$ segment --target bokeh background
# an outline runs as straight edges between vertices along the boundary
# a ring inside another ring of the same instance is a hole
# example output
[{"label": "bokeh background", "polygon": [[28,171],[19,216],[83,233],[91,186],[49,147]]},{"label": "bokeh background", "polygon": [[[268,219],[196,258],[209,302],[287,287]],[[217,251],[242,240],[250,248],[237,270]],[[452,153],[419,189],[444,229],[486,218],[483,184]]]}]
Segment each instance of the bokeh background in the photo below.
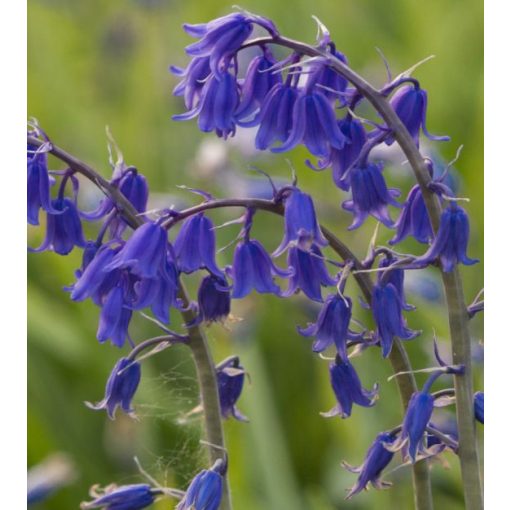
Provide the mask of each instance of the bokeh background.
[{"label": "bokeh background", "polygon": [[[299,149],[284,155],[257,154],[252,148],[253,132],[242,132],[228,144],[198,130],[194,122],[176,123],[169,117],[184,110],[181,101],[170,94],[177,81],[168,71],[169,64],[185,65],[184,46],[190,42],[181,29],[182,22],[202,22],[230,12],[230,2],[223,0],[121,0],[74,2],[63,0],[30,0],[28,22],[28,109],[55,142],[109,176],[105,129],[108,124],[129,165],[134,165],[148,178],[153,193],[151,207],[192,204],[198,199],[175,187],[180,184],[205,188],[220,197],[265,193],[268,185],[248,168],[253,163],[283,182],[290,180],[288,158],[298,174],[300,185],[316,197],[320,218],[362,257],[375,225],[371,219],[357,232],[346,232],[352,216],[339,209],[345,195],[334,187],[328,172],[313,173],[304,166],[306,151]],[[410,469],[393,462],[387,479],[395,483],[391,491],[369,491],[346,503],[343,498],[356,477],[340,468],[341,460],[358,465],[378,431],[397,425],[402,418],[395,381],[385,382],[391,371],[376,349],[353,361],[366,387],[381,382],[381,397],[374,409],[355,408],[350,420],[324,419],[318,415],[335,404],[328,380],[327,362],[312,355],[309,341],[299,336],[295,327],[313,319],[316,308],[299,296],[289,299],[254,295],[234,304],[233,314],[244,320],[209,328],[210,340],[216,361],[237,352],[252,377],[238,406],[252,420],[249,424],[227,421],[226,432],[230,456],[230,473],[235,508],[301,510],[412,508]],[[135,399],[139,421],[121,416],[110,422],[104,413],[89,411],[82,402],[101,400],[106,379],[120,352],[95,340],[98,310],[92,303],[73,304],[62,287],[73,282],[73,271],[80,265],[80,254],[74,252],[65,258],[49,253],[29,255],[28,466],[34,466],[55,453],[65,454],[75,465],[74,481],[38,506],[50,510],[77,508],[93,483],[133,483],[141,479],[133,463],[134,454],[161,484],[183,488],[203,463],[199,418],[185,416],[198,403],[192,363],[185,348],[175,347],[144,363],[142,382]],[[266,0],[245,0],[241,6],[273,19],[283,34],[312,42],[317,28],[310,15],[314,14],[327,24],[339,49],[347,54],[351,65],[378,85],[384,82],[386,70],[375,48],[382,49],[395,74],[432,54],[437,56],[415,73],[429,93],[429,130],[452,136],[452,142],[434,146],[438,169],[454,156],[460,143],[465,148],[453,174],[459,195],[468,197],[472,231],[469,255],[483,258],[483,116],[482,35],[483,3],[479,0],[364,0],[360,1],[296,0],[291,3]],[[419,272],[408,276],[409,300],[419,307],[407,316],[410,327],[424,330],[423,336],[407,344],[415,368],[431,366],[433,327],[447,353],[448,341],[444,303],[436,272]],[[462,509],[460,477],[456,459],[449,453],[444,456],[450,468],[434,463],[432,477],[437,508]],[[258,213],[254,233],[271,250],[278,245],[282,231],[281,220]],[[400,153],[379,154],[389,160],[387,179],[407,192],[413,181]],[[483,287],[483,263],[462,269],[468,301]],[[475,389],[482,389],[482,319],[472,320],[476,369]],[[136,341],[158,333],[153,325],[137,317],[131,329]],[[218,231],[218,246],[226,245],[238,232],[233,225]],[[86,187],[82,204],[91,209],[100,197]],[[213,213],[217,225],[237,216],[238,210]],[[43,237],[41,229],[29,229],[27,242],[34,247]],[[421,254],[423,247],[409,242],[400,248]],[[230,262],[232,247],[218,257],[223,265]],[[451,419],[450,411],[443,411],[435,418],[438,423]],[[371,324],[363,309],[356,307],[355,316]],[[169,500],[158,503],[157,508],[174,508]],[[350,284],[349,291],[356,301],[359,291]],[[387,240],[392,233],[380,232],[380,242]],[[180,319],[175,315],[172,327],[180,328]],[[186,281],[193,291],[197,282],[192,278]],[[52,168],[62,168],[52,159]],[[367,107],[363,114],[374,117]]]}]

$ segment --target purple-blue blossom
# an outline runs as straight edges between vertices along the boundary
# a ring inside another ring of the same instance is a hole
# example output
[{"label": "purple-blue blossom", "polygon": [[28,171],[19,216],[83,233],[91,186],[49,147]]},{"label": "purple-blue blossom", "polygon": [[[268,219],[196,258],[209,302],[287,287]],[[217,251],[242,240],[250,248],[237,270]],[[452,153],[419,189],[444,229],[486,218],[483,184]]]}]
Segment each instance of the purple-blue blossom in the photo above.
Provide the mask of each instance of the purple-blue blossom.
[{"label": "purple-blue blossom", "polygon": [[153,504],[155,499],[154,490],[148,484],[135,484],[117,487],[115,486],[110,486],[105,489],[103,493],[94,492],[93,495],[95,499],[89,502],[83,502],[80,506],[81,510],[88,510],[101,508],[105,510],[140,510]]},{"label": "purple-blue blossom", "polygon": [[352,199],[343,203],[343,208],[354,215],[353,222],[349,227],[349,231],[355,229],[362,225],[366,218],[371,215],[386,226],[391,228],[394,224],[388,212],[388,205],[392,205],[400,208],[400,204],[395,199],[400,193],[396,190],[392,189],[388,189],[382,173],[383,169],[382,163],[368,163],[364,164],[357,164],[351,168],[348,176],[352,192]]},{"label": "purple-blue blossom", "polygon": [[[413,85],[400,87],[390,100],[390,104],[411,135],[416,145],[419,146],[419,141],[420,129],[430,139],[434,141],[447,141],[451,138],[447,136],[438,136],[432,135],[427,131],[426,124],[427,102],[427,94],[425,90]],[[388,144],[393,143],[394,137],[392,136],[387,139]]]},{"label": "purple-blue blossom", "polygon": [[287,261],[292,273],[289,278],[289,287],[282,295],[287,297],[292,295],[300,290],[310,299],[315,301],[322,302],[321,286],[336,286],[336,281],[330,276],[327,270],[322,253],[316,245],[312,245],[308,251],[300,246],[291,246],[288,251]]},{"label": "purple-blue blossom", "polygon": [[484,392],[476,392],[474,395],[474,408],[475,416],[476,420],[480,422],[482,424],[484,424]]},{"label": "purple-blue blossom", "polygon": [[343,360],[337,355],[335,361],[330,363],[330,380],[333,391],[337,400],[337,405],[327,412],[320,414],[325,417],[339,416],[345,419],[351,415],[353,403],[365,407],[370,407],[374,405],[378,394],[378,386],[376,383],[371,391],[364,389],[356,372],[349,360]]},{"label": "purple-blue blossom", "polygon": [[351,332],[349,328],[352,312],[352,302],[350,298],[336,293],[330,295],[326,298],[315,323],[310,324],[305,328],[298,328],[298,332],[303,336],[308,337],[312,336],[316,339],[312,347],[314,352],[322,352],[330,346],[335,345],[338,354],[344,361],[348,361],[347,352],[347,340],[352,339],[357,339],[361,335]]},{"label": "purple-blue blossom", "polygon": [[230,293],[230,288],[225,278],[216,276],[212,274],[204,277],[198,290],[198,312],[197,321],[203,321],[207,323],[216,322],[224,322],[228,317],[230,313],[230,306],[231,302]]},{"label": "purple-blue blossom", "polygon": [[359,476],[354,486],[349,491],[346,499],[349,499],[364,490],[366,490],[369,483],[376,489],[382,489],[390,487],[391,483],[381,480],[382,472],[392,460],[394,453],[388,450],[385,445],[391,444],[396,439],[391,433],[385,432],[379,433],[369,449],[361,466],[355,468],[343,462],[344,467],[354,473],[358,473]]},{"label": "purple-blue blossom", "polygon": [[323,235],[318,222],[313,201],[310,195],[293,186],[292,188],[285,192],[284,207],[284,219],[285,223],[284,236],[281,243],[278,248],[274,251],[273,256],[277,256],[284,252],[288,247],[290,243],[303,242],[312,242],[321,247],[325,247],[328,243]]},{"label": "purple-blue blossom", "polygon": [[429,264],[433,264],[436,260],[440,260],[442,268],[446,272],[451,272],[459,262],[465,265],[472,265],[478,262],[478,260],[469,258],[466,253],[469,239],[469,219],[466,211],[455,203],[451,203],[448,207],[444,209],[441,215],[439,229],[430,247],[425,254],[415,260],[413,265],[417,267],[422,267]]},{"label": "purple-blue blossom", "polygon": [[398,337],[403,340],[409,340],[414,338],[421,333],[408,328],[402,313],[404,303],[400,294],[396,287],[391,283],[387,283],[379,282],[374,286],[371,306],[376,328],[377,339],[380,341],[382,350],[383,357],[388,357],[391,351],[394,337]]},{"label": "purple-blue blossom", "polygon": [[432,239],[433,235],[432,228],[420,187],[418,184],[412,187],[403,206],[401,213],[395,224],[396,230],[395,236],[388,243],[393,245],[398,243],[411,236],[421,243],[427,243]]},{"label": "purple-blue blossom", "polygon": [[206,269],[212,273],[219,277],[223,277],[223,273],[218,267],[215,260],[216,252],[216,244],[213,222],[202,213],[199,213],[185,220],[174,242],[174,249],[178,264],[179,269],[183,272],[189,274],[201,269]]},{"label": "purple-blue blossom", "polygon": [[105,409],[110,419],[115,419],[116,408],[121,408],[123,412],[129,415],[134,415],[134,410],[130,405],[139,384],[141,377],[141,367],[139,363],[133,360],[126,358],[121,358],[115,365],[107,381],[104,399],[96,404],[87,403],[87,406],[95,410]]},{"label": "purple-blue blossom", "polygon": [[249,421],[237,408],[236,404],[241,395],[245,378],[245,372],[243,367],[240,363],[239,357],[233,356],[216,366],[216,371],[221,411],[223,418],[226,419],[231,416],[240,421]]},{"label": "purple-blue blossom", "polygon": [[276,266],[265,249],[259,241],[252,239],[246,239],[237,244],[234,254],[232,267],[228,269],[228,275],[233,281],[232,298],[236,299],[245,298],[253,289],[260,293],[273,293],[277,295],[281,294],[280,288],[275,282],[273,277],[278,276],[284,278],[289,276],[290,272],[279,268]]},{"label": "purple-blue blossom", "polygon": [[217,510],[221,504],[223,485],[223,477],[226,467],[223,461],[219,460],[209,469],[203,470],[193,478],[183,498],[176,507],[176,510]]},{"label": "purple-blue blossom", "polygon": [[120,348],[124,345],[126,338],[128,338],[128,328],[132,315],[132,311],[128,306],[128,298],[126,288],[125,281],[120,281],[118,285],[114,286],[106,295],[102,304],[96,337],[100,343],[110,340],[112,344]]},{"label": "purple-blue blossom", "polygon": [[81,222],[75,202],[67,197],[60,197],[51,201],[51,206],[54,213],[47,211],[46,234],[43,243],[37,249],[28,249],[33,252],[39,252],[49,250],[61,255],[66,255],[70,253],[75,246],[81,248],[85,247],[86,243],[83,233]]}]

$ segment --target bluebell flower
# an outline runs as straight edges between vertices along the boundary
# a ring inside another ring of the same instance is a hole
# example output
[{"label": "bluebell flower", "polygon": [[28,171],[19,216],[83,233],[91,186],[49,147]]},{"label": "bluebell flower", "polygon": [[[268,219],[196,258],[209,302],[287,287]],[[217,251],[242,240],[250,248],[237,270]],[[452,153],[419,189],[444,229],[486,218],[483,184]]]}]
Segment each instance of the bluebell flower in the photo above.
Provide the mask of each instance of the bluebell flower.
[{"label": "bluebell flower", "polygon": [[[427,100],[427,95],[426,91],[418,87],[412,86],[402,86],[394,95],[390,100],[390,104],[411,135],[417,146],[419,146],[420,128],[428,138],[434,141],[448,141],[450,137],[444,136],[436,136],[432,135],[427,131],[426,124]],[[395,137],[391,136],[385,141],[389,144],[393,143]]]},{"label": "bluebell flower", "polygon": [[212,221],[201,212],[185,220],[174,242],[174,250],[177,258],[179,269],[187,274],[195,272],[203,267],[220,278],[223,274],[216,264],[215,257],[215,235]]},{"label": "bluebell flower", "polygon": [[[345,100],[343,96],[346,90],[348,83],[346,79],[328,65],[326,65],[321,63],[314,65],[314,69],[309,77],[310,82],[313,82],[315,86],[318,86],[327,98],[334,102],[338,99],[341,106],[345,105]],[[337,50],[333,50],[331,54],[341,61],[347,64],[347,57]]]},{"label": "bluebell flower", "polygon": [[147,222],[136,229],[109,265],[105,268],[107,271],[119,268],[125,269],[129,269],[131,273],[143,278],[156,278],[162,269],[166,259],[168,241],[167,240],[167,232],[161,225],[151,222]]},{"label": "bluebell flower", "polygon": [[442,267],[445,272],[451,272],[459,262],[465,265],[472,265],[478,262],[478,260],[469,258],[466,253],[469,237],[469,219],[465,210],[453,202],[449,207],[445,208],[441,215],[439,229],[430,247],[425,254],[417,258],[413,264],[414,266],[419,267],[433,263],[438,259],[440,260]]},{"label": "bluebell flower", "polygon": [[198,291],[198,301],[199,313],[197,319],[199,321],[205,321],[206,323],[217,322],[222,322],[230,315],[230,290],[227,282],[224,277],[218,277],[214,275],[209,275],[203,278]]},{"label": "bluebell flower", "polygon": [[237,408],[235,404],[241,395],[245,378],[245,372],[237,356],[233,356],[216,366],[216,371],[221,411],[223,418],[227,418],[231,416],[240,421],[249,421]]},{"label": "bluebell flower", "polygon": [[[406,303],[404,284],[405,271],[401,268],[394,268],[390,270],[378,273],[377,280],[379,284],[383,281],[394,286],[399,297],[402,308],[407,311],[415,310],[414,306]],[[381,259],[378,265],[379,268],[387,268],[398,261],[394,256],[388,255]]]},{"label": "bluebell flower", "polygon": [[288,83],[275,85],[268,94],[262,106],[260,114],[260,124],[255,141],[255,147],[260,150],[265,150],[276,142],[283,142],[288,139],[292,128],[292,114],[298,94],[296,87],[292,86]]},{"label": "bluebell flower", "polygon": [[376,331],[377,337],[381,344],[383,357],[388,357],[391,351],[394,337],[398,337],[404,340],[409,340],[416,337],[421,332],[408,329],[402,314],[403,304],[399,292],[395,286],[390,283],[384,284],[381,282],[375,285],[373,290],[371,307],[376,327]]},{"label": "bluebell flower", "polygon": [[370,407],[374,405],[378,394],[378,386],[376,383],[371,391],[365,390],[362,386],[359,378],[354,368],[348,359],[344,360],[337,356],[334,362],[330,363],[330,381],[338,404],[329,411],[325,413],[321,413],[322,416],[327,417],[339,416],[344,419],[351,415],[353,403],[365,407]]},{"label": "bluebell flower", "polygon": [[314,205],[311,196],[303,192],[294,186],[288,192],[284,201],[285,210],[284,215],[285,224],[284,237],[279,247],[274,251],[273,256],[277,256],[284,252],[290,243],[300,241],[309,241],[314,243],[318,246],[325,247],[328,243],[322,233],[317,219]]},{"label": "bluebell flower", "polygon": [[299,144],[303,143],[313,155],[324,158],[328,156],[331,148],[342,149],[348,140],[338,127],[333,107],[324,93],[313,88],[300,90],[292,111],[292,127],[288,137],[281,146],[270,149],[276,153],[289,151]]},{"label": "bluebell flower", "polygon": [[111,262],[120,249],[120,247],[113,247],[109,244],[104,244],[96,252],[92,260],[89,260],[78,276],[77,280],[69,289],[71,293],[71,299],[74,301],[82,301],[90,297],[96,304],[100,305],[102,301],[102,297],[105,289],[110,290],[118,281],[121,272],[120,270],[108,271],[105,269]]},{"label": "bluebell flower", "polygon": [[197,104],[201,96],[206,80],[211,73],[210,66],[209,57],[197,57],[192,59],[186,69],[181,69],[175,66],[171,66],[170,70],[174,74],[182,78],[173,91],[174,96],[183,96],[185,105],[188,110],[192,110]]},{"label": "bluebell flower", "polygon": [[339,356],[345,361],[348,361],[347,352],[347,340],[352,339],[359,338],[360,335],[352,332],[349,328],[352,312],[352,300],[337,293],[336,293],[328,296],[325,301],[319,313],[316,323],[310,324],[305,328],[298,328],[298,332],[305,337],[313,336],[316,340],[313,345],[313,352],[322,352],[331,345],[335,345]]},{"label": "bluebell flower", "polygon": [[299,246],[291,246],[288,251],[288,255],[287,259],[289,268],[294,271],[289,278],[289,287],[282,295],[286,297],[290,296],[300,290],[310,299],[315,301],[322,302],[321,286],[329,286],[336,285],[336,281],[330,276],[325,265],[324,258],[318,246],[312,245],[310,250],[306,250]]},{"label": "bluebell flower", "polygon": [[278,268],[274,263],[260,242],[256,240],[247,239],[240,242],[236,247],[234,254],[232,267],[228,269],[228,275],[233,281],[232,298],[237,299],[245,297],[254,289],[260,293],[273,293],[277,295],[281,294],[280,288],[274,281],[273,276],[287,277],[292,273]]},{"label": "bluebell flower", "polygon": [[97,488],[93,488],[91,494],[95,499],[89,502],[85,502],[80,505],[81,510],[87,510],[101,508],[105,510],[140,510],[153,504],[155,499],[154,490],[148,484],[135,484],[117,487],[113,485],[108,487],[101,493],[97,493]]},{"label": "bluebell flower", "polygon": [[169,323],[170,319],[169,310],[171,306],[178,306],[177,296],[178,288],[178,272],[172,260],[168,256],[163,269],[158,277],[150,279],[148,278],[136,282],[135,289],[136,298],[131,307],[136,310],[150,307],[155,317],[163,323]]},{"label": "bluebell flower", "polygon": [[482,424],[484,424],[484,392],[476,392],[474,395],[474,406],[475,418]]},{"label": "bluebell flower", "polygon": [[345,118],[337,121],[338,126],[343,135],[348,139],[350,143],[346,143],[342,149],[338,149],[331,147],[328,157],[321,159],[316,167],[308,161],[307,163],[312,169],[321,170],[331,166],[333,180],[337,187],[347,192],[350,187],[350,180],[348,171],[358,158],[367,140],[367,136],[362,123],[348,114]]},{"label": "bluebell flower", "polygon": [[52,182],[48,172],[47,153],[34,146],[29,144],[27,148],[27,220],[29,224],[35,225],[39,225],[39,211],[41,208],[49,213],[58,214],[58,211],[53,208],[50,193]]},{"label": "bluebell flower", "polygon": [[239,88],[235,78],[229,71],[223,71],[218,74],[209,76],[207,79],[196,106],[187,112],[179,115],[175,115],[171,118],[178,121],[183,120],[189,120],[197,116],[199,129],[205,132],[215,131],[218,136],[226,138],[230,135],[235,133],[235,112],[239,104]]},{"label": "bluebell flower", "polygon": [[115,418],[116,409],[119,407],[128,415],[133,415],[134,411],[131,406],[131,402],[138,387],[141,377],[141,368],[140,363],[126,358],[121,358],[115,365],[107,381],[104,399],[100,402],[96,404],[87,403],[87,406],[95,410],[105,409],[111,419]]},{"label": "bluebell flower", "polygon": [[431,418],[434,407],[434,397],[426,391],[419,391],[414,393],[409,401],[403,423],[401,432],[396,441],[386,447],[392,451],[397,451],[405,446],[407,449],[407,453],[414,464],[418,450],[424,449],[423,442],[425,432]]},{"label": "bluebell flower", "polygon": [[369,483],[376,489],[383,489],[391,486],[391,482],[386,482],[381,479],[382,472],[392,460],[394,453],[388,450],[385,445],[391,444],[395,438],[391,433],[385,432],[379,433],[369,449],[361,466],[354,468],[344,462],[343,464],[349,471],[360,474],[354,486],[350,489],[346,499],[350,499],[355,495],[366,489]]},{"label": "bluebell flower", "polygon": [[257,24],[272,34],[277,34],[276,28],[270,20],[262,17],[245,13],[233,13],[216,19],[204,24],[184,24],[184,30],[193,37],[199,38],[201,40],[186,47],[187,54],[194,57],[209,57],[211,70],[216,74],[220,72],[220,69],[226,67],[231,58],[235,55],[242,45],[251,34],[253,30],[254,24]]},{"label": "bluebell flower", "polygon": [[409,236],[414,237],[419,243],[428,243],[433,236],[431,223],[419,185],[415,185],[411,189],[403,206],[402,211],[395,225],[396,229],[396,235],[388,242],[392,245],[399,243]]},{"label": "bluebell flower", "polygon": [[282,85],[281,73],[269,71],[277,63],[269,49],[263,48],[263,54],[254,58],[249,65],[241,89],[241,100],[235,114],[236,122],[243,127],[249,127],[257,125],[260,121],[260,111],[268,93],[272,90],[275,85]]},{"label": "bluebell flower", "polygon": [[31,252],[40,252],[46,250],[50,250],[61,255],[66,255],[70,253],[75,246],[80,247],[85,247],[86,243],[83,234],[82,227],[78,211],[75,202],[66,197],[56,199],[51,201],[55,214],[47,213],[46,235],[44,240],[40,247],[35,249],[29,248]]},{"label": "bluebell flower", "polygon": [[399,191],[392,189],[388,189],[382,174],[383,167],[382,163],[368,163],[364,165],[357,165],[352,168],[349,174],[349,180],[352,191],[352,200],[344,201],[343,208],[353,213],[354,217],[353,222],[348,229],[351,230],[358,228],[370,214],[387,227],[393,227],[393,221],[390,216],[387,208],[389,204],[397,207],[401,206],[393,199],[399,195]]},{"label": "bluebell flower", "polygon": [[120,348],[124,345],[125,341],[128,336],[128,328],[132,315],[132,311],[127,305],[126,292],[123,285],[119,284],[112,288],[104,298],[100,315],[98,328],[96,338],[102,343],[111,340],[112,344]]},{"label": "bluebell flower", "polygon": [[203,470],[197,475],[193,479],[188,488],[183,498],[176,507],[176,510],[217,510],[221,503],[223,487],[223,477],[225,469],[224,462],[219,459],[211,469]]}]

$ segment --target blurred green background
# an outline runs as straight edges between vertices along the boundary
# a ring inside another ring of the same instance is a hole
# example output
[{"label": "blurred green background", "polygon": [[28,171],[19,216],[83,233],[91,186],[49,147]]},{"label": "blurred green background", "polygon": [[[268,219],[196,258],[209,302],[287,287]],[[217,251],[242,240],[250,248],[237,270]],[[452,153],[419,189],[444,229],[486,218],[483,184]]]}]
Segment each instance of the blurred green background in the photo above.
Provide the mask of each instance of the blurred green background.
[{"label": "blurred green background", "polygon": [[[284,180],[291,178],[287,157],[296,169],[300,184],[315,196],[321,220],[363,257],[375,224],[371,219],[358,232],[346,232],[352,217],[338,208],[345,195],[334,187],[328,172],[316,174],[305,167],[306,152],[300,149],[284,155],[256,154],[251,148],[252,132],[243,132],[227,144],[197,130],[195,122],[175,123],[169,117],[184,110],[181,100],[170,95],[177,81],[168,71],[169,64],[185,65],[184,46],[190,42],[181,29],[182,22],[200,23],[229,12],[230,1],[122,0],[98,1],[34,0],[28,1],[28,110],[56,143],[109,176],[105,129],[108,124],[127,161],[148,177],[153,193],[151,207],[190,204],[198,199],[174,186],[180,184],[206,188],[221,197],[252,193],[263,184],[248,170],[251,163]],[[228,421],[226,427],[233,497],[236,508],[300,510],[412,508],[410,469],[404,466],[386,477],[396,485],[389,491],[369,491],[346,503],[343,498],[356,476],[341,469],[341,460],[358,465],[378,431],[397,425],[402,418],[395,382],[386,382],[391,369],[375,349],[354,360],[365,387],[381,382],[380,401],[371,409],[356,407],[350,420],[324,419],[318,415],[335,404],[328,380],[327,362],[312,355],[309,341],[297,335],[295,327],[313,319],[317,309],[299,296],[287,300],[253,295],[233,306],[233,314],[244,320],[208,329],[215,360],[238,353],[251,377],[238,406],[252,421],[248,424]],[[95,340],[98,310],[92,303],[73,304],[62,288],[73,281],[73,272],[80,264],[79,252],[63,258],[50,253],[29,255],[28,466],[35,465],[54,452],[65,452],[76,463],[75,481],[38,506],[50,510],[77,508],[92,484],[131,483],[141,480],[132,460],[136,454],[145,468],[163,484],[183,488],[203,463],[199,419],[185,419],[185,414],[198,403],[193,365],[185,348],[175,347],[144,363],[142,383],[135,398],[138,422],[120,415],[112,422],[103,413],[90,411],[82,402],[101,400],[106,379],[120,352]],[[464,206],[470,212],[472,232],[469,255],[483,257],[483,118],[482,33],[483,3],[478,0],[360,0],[356,1],[298,0],[291,3],[266,0],[245,0],[241,6],[273,19],[283,34],[312,42],[317,28],[310,15],[314,14],[327,24],[339,49],[346,53],[352,66],[377,84],[385,82],[384,66],[375,49],[382,49],[395,75],[430,54],[437,55],[415,73],[429,93],[428,127],[434,133],[451,135],[452,142],[435,146],[441,159],[450,161],[461,143],[465,148],[455,170],[460,194],[472,200]],[[409,326],[425,333],[407,345],[415,368],[430,366],[433,327],[447,349],[446,316],[435,272],[409,275],[409,300],[419,308],[408,316]],[[447,453],[450,470],[435,462],[431,471],[437,508],[462,509],[460,479],[456,458]],[[258,213],[254,233],[271,251],[278,245],[282,231],[280,220]],[[463,269],[467,299],[471,300],[484,283],[483,264]],[[407,192],[413,182],[398,153],[386,177]],[[482,320],[478,316],[472,323],[477,364],[475,388],[481,390]],[[158,333],[154,326],[137,317],[133,322],[132,334],[136,342]],[[218,231],[218,246],[225,246],[238,232],[233,225]],[[238,210],[212,213],[217,225],[237,216]],[[99,196],[86,186],[82,200],[91,210]],[[44,235],[40,229],[29,229],[29,245],[36,246]],[[422,253],[423,247],[409,242],[400,249]],[[370,318],[357,306],[354,316],[370,324]],[[232,247],[218,257],[222,265],[229,263]],[[174,508],[168,500],[159,502],[157,508]],[[357,302],[358,290],[349,284],[349,292]],[[387,240],[392,233],[381,232],[380,241]],[[172,327],[180,328],[180,319],[175,315]],[[443,410],[436,421],[452,415]],[[186,280],[195,289],[195,278]],[[52,168],[62,167],[53,159]]]}]

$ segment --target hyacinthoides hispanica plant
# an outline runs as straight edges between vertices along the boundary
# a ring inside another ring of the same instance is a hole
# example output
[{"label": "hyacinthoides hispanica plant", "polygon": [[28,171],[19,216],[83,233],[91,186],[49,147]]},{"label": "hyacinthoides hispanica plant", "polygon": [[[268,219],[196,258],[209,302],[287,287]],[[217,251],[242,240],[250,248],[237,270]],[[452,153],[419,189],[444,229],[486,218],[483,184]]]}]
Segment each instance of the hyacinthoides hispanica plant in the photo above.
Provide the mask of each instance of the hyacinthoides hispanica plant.
[{"label": "hyacinthoides hispanica plant", "polygon": [[[93,490],[83,508],[142,509],[161,497],[176,497],[178,510],[228,510],[232,508],[228,483],[228,457],[223,435],[222,418],[246,419],[236,407],[246,375],[237,355],[215,365],[207,343],[206,326],[228,318],[231,299],[241,299],[254,291],[288,298],[299,292],[322,306],[315,323],[297,329],[300,335],[313,338],[312,352],[334,351],[329,368],[332,389],[338,404],[323,416],[349,418],[354,404],[368,408],[375,404],[379,388],[365,389],[350,359],[370,348],[391,361],[404,409],[403,424],[378,434],[358,469],[345,466],[359,475],[347,498],[351,498],[370,485],[378,489],[390,485],[381,478],[397,450],[412,467],[416,509],[433,509],[428,461],[447,449],[459,454],[466,509],[477,510],[483,508],[474,418],[483,423],[483,393],[473,394],[468,319],[483,309],[482,300],[466,306],[457,264],[472,265],[477,261],[468,257],[469,219],[447,182],[449,168],[437,177],[432,162],[420,154],[421,133],[438,142],[447,138],[430,135],[426,127],[427,93],[408,70],[376,90],[348,66],[346,57],[336,48],[325,26],[316,19],[319,28],[316,44],[310,45],[283,37],[271,20],[245,12],[236,12],[205,24],[184,26],[186,32],[198,40],[185,49],[192,60],[185,69],[171,68],[181,79],[173,93],[183,97],[187,113],[173,116],[177,121],[197,118],[200,129],[226,139],[239,128],[256,127],[255,148],[281,154],[303,144],[318,161],[305,164],[316,171],[330,168],[335,185],[352,194],[342,208],[354,216],[350,230],[359,228],[370,215],[395,232],[391,246],[410,236],[428,247],[421,255],[409,255],[371,241],[367,258],[361,260],[332,232],[319,224],[312,197],[300,188],[296,179],[278,189],[272,182],[272,198],[214,198],[206,191],[192,190],[204,199],[190,209],[147,211],[148,185],[142,174],[118,157],[109,180],[53,143],[37,123],[31,122],[28,137],[28,223],[38,225],[41,208],[46,214],[46,238],[37,251],[50,250],[65,256],[76,247],[83,249],[83,264],[76,272],[76,281],[67,290],[74,301],[90,299],[101,309],[96,339],[123,348],[127,343],[131,352],[120,358],[108,378],[104,399],[88,407],[105,410],[112,419],[118,408],[129,415],[134,412],[131,402],[141,378],[141,360],[179,342],[189,347],[196,365],[210,465],[194,477],[186,491],[161,487],[155,482]],[[433,344],[439,366],[413,371],[402,340],[414,339],[421,333],[408,328],[403,313],[413,308],[406,301],[403,284],[405,272],[423,269],[434,265],[442,275],[448,310],[453,363],[443,362]],[[372,156],[376,146],[399,144],[417,180],[402,206],[399,218],[393,222],[387,206],[398,206],[399,191],[386,186],[382,164]],[[244,210],[231,264],[222,269],[216,262],[215,227],[206,212],[220,208],[240,208]],[[258,210],[284,216],[283,240],[272,254],[250,234]],[[166,334],[135,343],[128,333],[132,314],[148,309]],[[373,316],[373,328],[361,327],[352,318],[353,300],[344,293],[347,278],[354,277]],[[95,211],[85,212],[78,207],[79,175],[93,182],[106,195]],[[431,421],[434,407],[456,404],[457,431],[445,432]],[[182,277],[199,271],[204,275],[195,300],[189,298]],[[362,119],[355,111],[363,99],[369,102],[383,120],[379,123]],[[181,312],[185,325],[181,334],[168,329],[171,307]],[[103,222],[95,240],[85,240],[81,221]],[[455,388],[431,392],[433,383],[442,375],[453,375]],[[68,165],[65,171],[48,170],[48,153]],[[248,47],[253,56],[242,77],[238,58]],[[425,385],[419,390],[413,375],[418,371],[431,373]],[[287,255],[287,268],[278,267],[272,258]],[[280,60],[275,55],[278,47],[289,50]],[[253,37],[255,27],[265,35]],[[284,290],[279,281],[288,281]]]}]

